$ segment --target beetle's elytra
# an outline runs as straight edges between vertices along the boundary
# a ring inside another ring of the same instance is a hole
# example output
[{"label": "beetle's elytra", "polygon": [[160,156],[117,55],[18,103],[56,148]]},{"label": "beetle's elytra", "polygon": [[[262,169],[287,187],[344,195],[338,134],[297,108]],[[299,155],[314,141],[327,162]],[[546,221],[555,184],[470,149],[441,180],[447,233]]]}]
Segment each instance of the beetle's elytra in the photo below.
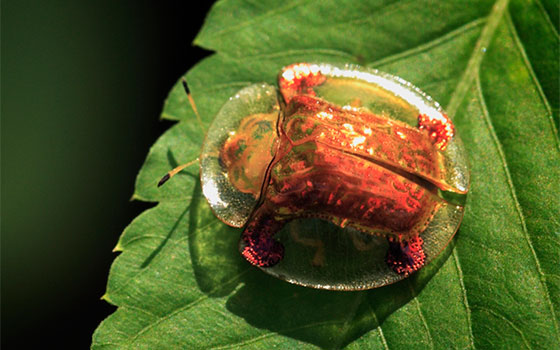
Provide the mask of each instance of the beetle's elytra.
[{"label": "beetle's elytra", "polygon": [[437,104],[415,87],[399,78],[373,70],[352,66],[299,63],[283,68],[278,77],[279,95],[275,87],[265,84],[249,86],[230,99],[222,108],[209,129],[201,157],[201,179],[203,192],[216,216],[226,224],[243,228],[239,250],[247,261],[278,277],[294,283],[319,288],[349,290],[373,288],[395,282],[418,270],[442,251],[456,231],[463,215],[463,206],[445,200],[443,193],[467,194],[469,182],[464,152],[453,124]]}]

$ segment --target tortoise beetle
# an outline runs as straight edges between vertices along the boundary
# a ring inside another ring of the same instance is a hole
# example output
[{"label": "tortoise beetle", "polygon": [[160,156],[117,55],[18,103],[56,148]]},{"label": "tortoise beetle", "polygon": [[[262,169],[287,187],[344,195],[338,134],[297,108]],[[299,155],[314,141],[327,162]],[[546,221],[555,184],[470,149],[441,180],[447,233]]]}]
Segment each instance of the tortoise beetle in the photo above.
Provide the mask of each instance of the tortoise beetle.
[{"label": "tortoise beetle", "polygon": [[239,245],[240,252],[247,261],[268,273],[292,283],[316,288],[338,290],[358,290],[380,287],[403,279],[421,268],[442,252],[459,227],[464,211],[462,202],[452,198],[465,198],[469,185],[469,174],[464,150],[453,124],[437,103],[411,84],[395,76],[354,65],[337,65],[318,63],[296,63],[283,68],[278,77],[278,88],[267,84],[255,84],[241,90],[227,101],[217,114],[208,131],[200,159],[202,191],[215,215],[226,224],[243,229]]}]

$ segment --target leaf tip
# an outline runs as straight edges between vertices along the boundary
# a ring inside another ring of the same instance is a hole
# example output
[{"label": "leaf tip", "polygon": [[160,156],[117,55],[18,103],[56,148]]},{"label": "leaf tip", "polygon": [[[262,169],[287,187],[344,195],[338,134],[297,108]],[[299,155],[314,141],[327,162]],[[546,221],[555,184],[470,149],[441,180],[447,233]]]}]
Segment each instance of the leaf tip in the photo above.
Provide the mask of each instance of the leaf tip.
[{"label": "leaf tip", "polygon": [[104,293],[100,298],[100,300],[105,300],[103,301],[111,302],[109,297],[107,293]]},{"label": "leaf tip", "polygon": [[122,252],[124,247],[122,246],[120,240],[114,248],[113,248],[112,252],[116,253],[117,252]]}]

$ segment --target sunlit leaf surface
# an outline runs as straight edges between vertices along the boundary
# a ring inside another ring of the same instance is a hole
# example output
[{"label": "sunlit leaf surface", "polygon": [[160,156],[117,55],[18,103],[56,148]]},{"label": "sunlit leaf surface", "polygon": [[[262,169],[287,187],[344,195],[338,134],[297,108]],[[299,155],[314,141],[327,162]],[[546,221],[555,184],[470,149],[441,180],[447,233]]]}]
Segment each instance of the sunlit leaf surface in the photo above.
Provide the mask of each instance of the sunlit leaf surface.
[{"label": "sunlit leaf surface", "polygon": [[[190,104],[179,83],[172,89],[162,114],[164,118],[179,121],[154,144],[137,178],[135,199],[159,203],[135,219],[125,230],[116,247],[120,252],[110,271],[105,299],[119,308],[102,323],[93,335],[92,349],[308,349],[323,348],[374,349],[554,349],[560,344],[560,155],[557,129],[559,106],[559,2],[551,0],[445,1],[392,0],[238,1],[216,2],[194,43],[216,52],[185,74],[195,107]],[[258,81],[273,84],[280,67],[299,61],[357,63],[391,73],[410,81],[440,102],[452,117],[469,154],[472,181],[464,221],[452,245],[436,261],[411,278],[387,287],[361,292],[329,292],[294,286],[273,278],[248,265],[236,252],[240,230],[229,228],[214,218],[201,194],[197,165],[192,166],[158,190],[156,181],[171,168],[196,158],[211,120],[225,100],[241,88]]]}]

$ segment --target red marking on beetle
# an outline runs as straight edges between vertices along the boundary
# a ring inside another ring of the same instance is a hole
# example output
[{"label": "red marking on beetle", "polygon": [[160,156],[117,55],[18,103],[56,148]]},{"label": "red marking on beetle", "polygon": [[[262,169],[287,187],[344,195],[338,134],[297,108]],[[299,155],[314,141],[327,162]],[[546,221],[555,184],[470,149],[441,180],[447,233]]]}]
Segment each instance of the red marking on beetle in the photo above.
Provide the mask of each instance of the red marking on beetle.
[{"label": "red marking on beetle", "polygon": [[325,82],[326,78],[320,71],[317,65],[305,63],[298,63],[285,67],[281,73],[279,79],[279,87],[287,104],[293,96],[303,94],[315,96],[315,92],[312,88]]},{"label": "red marking on beetle", "polygon": [[399,182],[393,182],[392,184],[394,189],[400,192],[405,192],[405,193],[409,191],[409,189],[406,185],[405,183]]},{"label": "red marking on beetle", "polygon": [[280,223],[269,217],[250,222],[242,233],[242,244],[245,245],[241,253],[246,260],[253,265],[261,267],[270,267],[275,265],[283,259],[284,255],[284,246],[271,236],[284,224]]},{"label": "red marking on beetle", "polygon": [[406,276],[420,269],[424,265],[426,257],[423,248],[423,241],[421,237],[415,236],[408,240],[404,240],[400,242],[389,239],[389,248],[387,252],[386,259],[387,264],[397,273]]},{"label": "red marking on beetle", "polygon": [[420,205],[421,205],[419,201],[414,199],[411,197],[407,197],[406,200],[407,207],[404,208],[408,211],[413,211],[419,209]]},{"label": "red marking on beetle", "polygon": [[448,143],[454,135],[454,128],[453,124],[449,118],[444,114],[437,114],[429,116],[425,114],[420,114],[418,117],[418,125],[419,129],[427,131],[429,136],[432,140],[433,144],[441,150],[445,150]]},{"label": "red marking on beetle", "polygon": [[410,194],[412,197],[418,200],[420,200],[424,194],[424,190],[419,188],[415,191],[411,191]]}]

